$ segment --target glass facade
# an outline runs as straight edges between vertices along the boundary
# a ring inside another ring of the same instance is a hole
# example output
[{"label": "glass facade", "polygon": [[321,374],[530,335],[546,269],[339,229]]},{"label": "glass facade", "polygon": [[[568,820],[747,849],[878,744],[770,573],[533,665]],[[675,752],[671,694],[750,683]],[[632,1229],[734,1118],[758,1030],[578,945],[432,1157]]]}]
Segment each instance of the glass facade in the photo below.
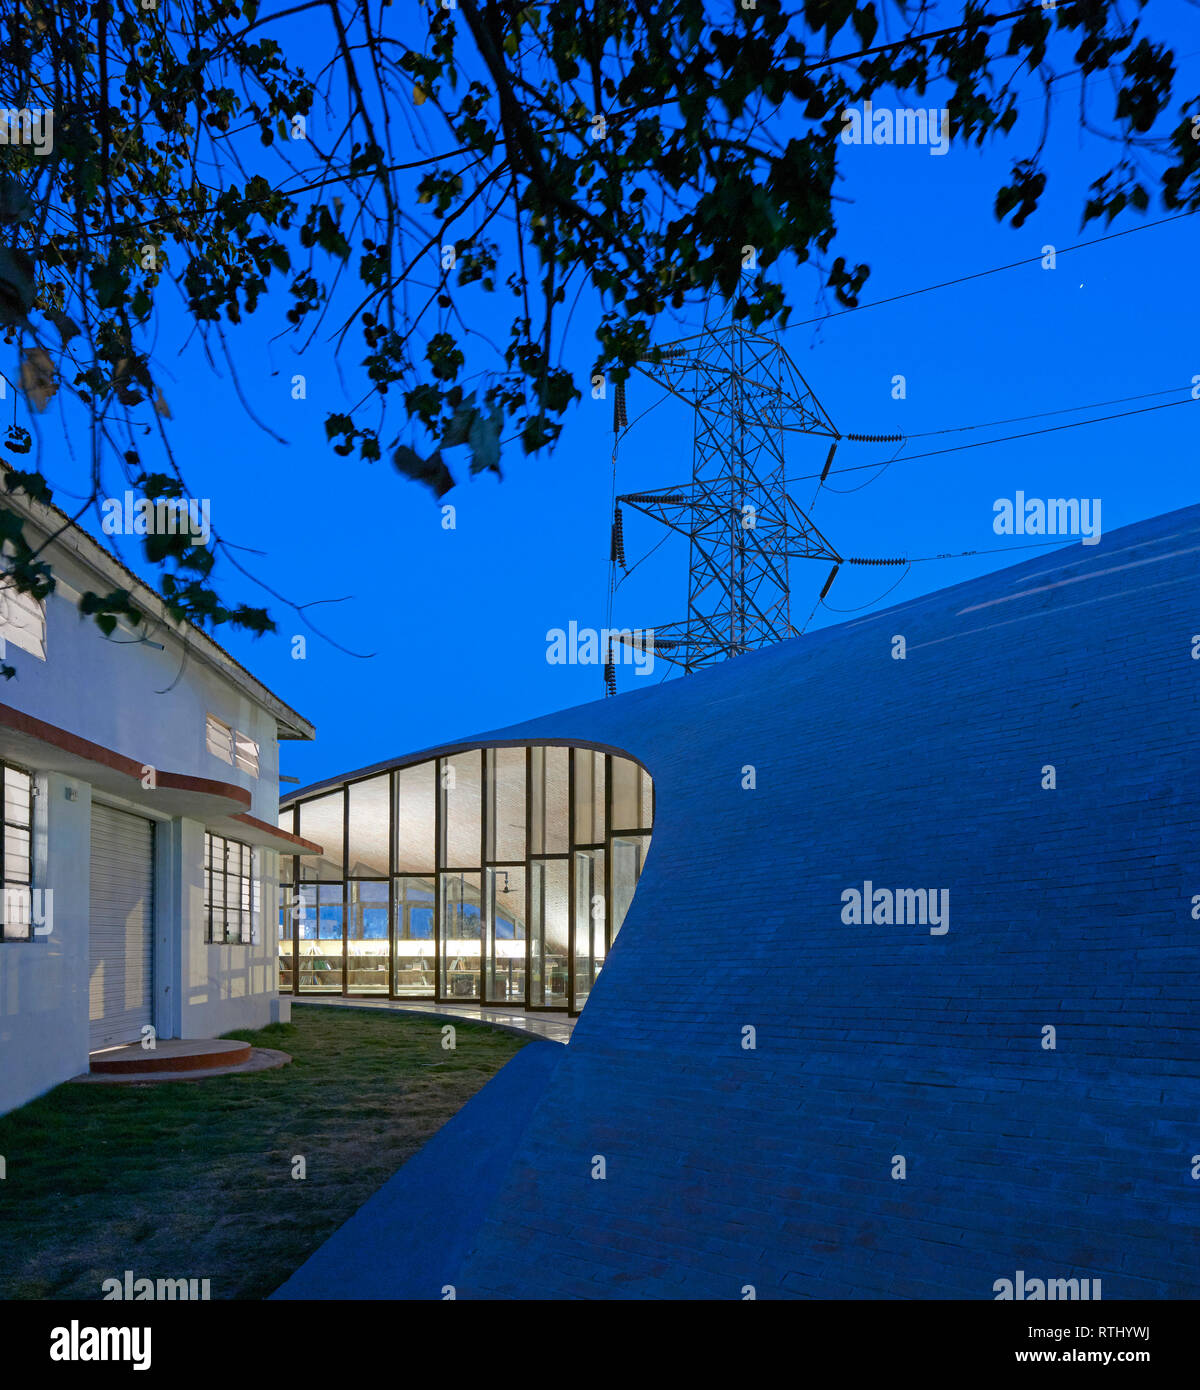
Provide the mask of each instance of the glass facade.
[{"label": "glass facade", "polygon": [[284,806],[280,826],[322,846],[323,855],[281,859],[280,990],[285,993],[362,995],[576,1011],[581,1010],[628,910],[648,850],[653,820],[653,787],[649,775],[631,759],[591,749],[542,745],[465,750],[368,776]]}]

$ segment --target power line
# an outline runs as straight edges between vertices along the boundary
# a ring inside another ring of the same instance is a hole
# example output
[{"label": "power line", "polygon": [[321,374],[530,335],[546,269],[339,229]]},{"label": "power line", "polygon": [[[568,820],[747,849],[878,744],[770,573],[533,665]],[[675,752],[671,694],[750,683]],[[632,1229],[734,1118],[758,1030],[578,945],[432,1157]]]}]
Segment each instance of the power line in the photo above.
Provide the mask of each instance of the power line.
[{"label": "power line", "polygon": [[1042,11],[1042,5],[1028,5],[1003,15],[982,15],[954,26],[938,30],[911,34],[902,39],[871,48],[801,64],[801,71],[809,71],[886,52],[912,44],[919,44],[973,27],[981,28]]},{"label": "power line", "polygon": [[903,581],[909,573],[909,567],[907,563],[904,571],[884,592],[866,603],[849,609],[841,609],[835,608],[828,604],[824,597],[819,597],[818,604],[830,612],[839,615],[849,615],[873,607],[888,597]]},{"label": "power line", "polygon": [[[1133,416],[1186,404],[1197,403],[1190,398],[1186,400],[1167,402],[1131,411],[1069,423],[992,439],[972,442],[917,454],[907,455],[891,460],[881,460],[866,464],[833,469],[832,473],[843,473],[881,467],[894,463],[914,461],[999,443],[1012,441]],[[819,478],[822,474],[812,473],[787,479],[788,484]]]},{"label": "power line", "polygon": [[[1093,409],[1172,394],[1189,388],[1176,386],[1148,392],[1067,407],[1059,407],[1018,417],[1008,417],[991,421],[927,431],[915,432],[894,436],[902,444],[918,438],[928,438],[1050,417],[1061,414]],[[911,455],[897,455],[892,458],[850,468],[829,469],[831,473],[855,471],[875,467],[886,469],[892,462],[930,457],[953,450],[947,449]],[[654,409],[663,403],[671,393],[667,392],[645,410],[623,431],[623,435]],[[873,442],[884,437],[846,433],[838,442]],[[808,474],[787,479],[789,483],[821,478],[825,474]],[[1026,437],[1025,435],[1014,435],[1001,439],[982,441],[968,447],[981,447],[986,444],[1003,442],[1007,439]],[[1081,420],[1062,427],[1071,428],[1098,422],[1097,420]],[[847,490],[826,489],[841,496],[860,489],[856,488]],[[1119,414],[1100,418],[1105,420],[1123,417]],[[1177,401],[1166,404],[1183,404],[1189,402]],[[680,484],[678,489],[685,489],[687,484]],[[1045,431],[1033,431],[1028,434],[1037,434]],[[1134,411],[1122,414],[1142,413]]]},{"label": "power line", "polygon": [[1077,542],[1071,541],[1063,542],[1059,540],[1029,543],[968,550],[962,552],[944,553],[921,557],[905,557],[905,564],[911,564],[955,558],[962,558],[1034,548],[1044,548],[1050,546],[1060,546],[1065,549]]},{"label": "power line", "polygon": [[[783,71],[803,73],[880,54],[911,45],[917,45],[970,28],[982,29],[1033,13],[1040,13],[1043,7],[1039,4],[1031,4],[1003,15],[980,15],[956,25],[938,30],[919,33],[911,33],[904,38],[874,47],[798,63],[795,67],[785,66]],[[609,121],[641,113],[659,102],[640,102],[632,106],[617,109],[608,116]]]},{"label": "power line", "polygon": [[[823,596],[819,597],[802,632],[806,629],[818,606],[840,616],[850,615],[874,607],[885,599],[909,576],[912,564],[956,558],[962,558],[1034,548],[1043,548],[1054,546],[1066,549],[1076,542],[1052,541],[975,549],[952,553],[943,553],[921,557],[904,557],[876,562],[880,564],[904,564],[904,571],[893,584],[880,595],[864,604],[848,609],[838,609],[829,605]],[[842,562],[848,564],[864,564],[869,562],[849,559]]]},{"label": "power line", "polygon": [[1161,390],[1071,407],[1064,407],[1036,413],[1021,417],[1012,417],[978,424],[947,428],[940,430],[908,433],[902,437],[907,440],[974,430],[1047,417],[1059,414],[1098,408],[1170,394],[1186,388],[1174,387]]},{"label": "power line", "polygon": [[[892,303],[943,288],[949,287],[1041,261],[1043,255],[1037,254],[1014,262],[994,267],[914,290],[819,315],[808,320],[787,324],[790,329],[824,322],[828,319]],[[1054,248],[1056,256],[1099,244],[1195,215],[1197,209],[1184,212],[1061,248]]]}]

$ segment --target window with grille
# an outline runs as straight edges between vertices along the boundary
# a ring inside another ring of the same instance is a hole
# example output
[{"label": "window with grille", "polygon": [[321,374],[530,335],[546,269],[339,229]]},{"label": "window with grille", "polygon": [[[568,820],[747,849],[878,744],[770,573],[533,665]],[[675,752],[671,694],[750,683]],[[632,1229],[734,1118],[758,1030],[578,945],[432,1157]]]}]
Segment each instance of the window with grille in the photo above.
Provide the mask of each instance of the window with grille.
[{"label": "window with grille", "polygon": [[31,908],[32,886],[31,840],[33,788],[31,774],[7,764],[0,764],[3,778],[3,839],[0,848],[0,884],[2,888],[2,912],[0,916],[0,941],[28,941],[34,939]]},{"label": "window with grille", "polygon": [[253,944],[257,942],[260,910],[260,884],[253,872],[253,852],[250,846],[237,841],[205,833],[205,909],[207,941],[220,944]]}]

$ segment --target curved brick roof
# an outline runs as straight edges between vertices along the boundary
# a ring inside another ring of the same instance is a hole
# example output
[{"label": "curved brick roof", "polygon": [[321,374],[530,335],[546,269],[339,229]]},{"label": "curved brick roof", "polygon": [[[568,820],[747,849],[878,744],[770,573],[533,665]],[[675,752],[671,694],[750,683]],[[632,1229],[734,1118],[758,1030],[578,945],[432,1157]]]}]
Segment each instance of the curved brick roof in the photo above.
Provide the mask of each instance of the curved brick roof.
[{"label": "curved brick roof", "polygon": [[[761,1297],[991,1297],[998,1278],[1101,1278],[1104,1298],[1200,1296],[1198,1185],[1190,1177],[1200,1096],[1200,948],[1189,904],[1200,888],[1200,662],[1192,659],[1192,634],[1200,631],[1200,508],[1189,508],[699,673],[487,735],[580,738],[622,747],[647,765],[657,787],[654,841],[632,908],[563,1056],[537,1073],[538,1098],[504,1147],[506,1170],[466,1253],[441,1272],[462,1297],[742,1297],[747,1284]],[[864,885],[949,891],[949,930],[842,922],[842,892]],[[604,1181],[591,1177],[595,1154],[607,1160]],[[892,658],[894,635],[906,638],[906,659]],[[1045,766],[1054,765],[1057,788],[1042,789]]]}]

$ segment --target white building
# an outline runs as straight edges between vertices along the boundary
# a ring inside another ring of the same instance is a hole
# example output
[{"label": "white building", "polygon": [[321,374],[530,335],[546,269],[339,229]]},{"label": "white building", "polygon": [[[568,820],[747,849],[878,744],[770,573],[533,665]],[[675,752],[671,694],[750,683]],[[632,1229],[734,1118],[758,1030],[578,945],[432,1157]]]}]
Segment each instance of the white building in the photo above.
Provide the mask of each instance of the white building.
[{"label": "white building", "polygon": [[[2,855],[3,920],[0,924],[0,1114],[89,1068],[89,1052],[144,1038],[206,1038],[279,1018],[277,946],[279,853],[306,854],[318,849],[277,828],[279,739],[313,739],[314,729],[202,632],[171,621],[160,598],[60,512],[6,497],[5,504],[24,515],[30,540],[67,527],[47,551],[58,585],[44,604],[0,587],[0,640],[17,677],[0,683],[0,759],[4,788]],[[135,627],[123,621],[108,639],[76,608],[82,592],[128,591],[145,619]]]}]

